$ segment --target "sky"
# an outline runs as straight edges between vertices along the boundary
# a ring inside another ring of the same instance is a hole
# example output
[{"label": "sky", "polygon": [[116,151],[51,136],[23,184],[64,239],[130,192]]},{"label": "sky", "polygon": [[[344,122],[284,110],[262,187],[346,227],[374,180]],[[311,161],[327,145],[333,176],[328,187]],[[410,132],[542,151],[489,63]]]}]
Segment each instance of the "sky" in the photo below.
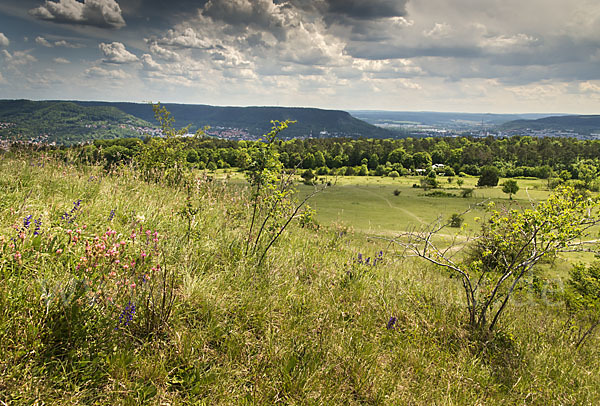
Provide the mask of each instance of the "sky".
[{"label": "sky", "polygon": [[600,0],[192,0],[0,0],[0,98],[92,100],[143,102],[153,101],[221,105],[299,106],[351,110],[455,111],[481,113],[555,113],[600,114]]}]

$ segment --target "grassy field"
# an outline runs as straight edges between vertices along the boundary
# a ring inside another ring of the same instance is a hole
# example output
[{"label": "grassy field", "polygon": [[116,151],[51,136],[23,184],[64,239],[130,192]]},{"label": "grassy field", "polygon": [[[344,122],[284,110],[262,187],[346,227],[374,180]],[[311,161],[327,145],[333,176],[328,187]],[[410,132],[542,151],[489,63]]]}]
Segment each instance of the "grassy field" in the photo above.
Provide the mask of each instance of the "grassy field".
[{"label": "grassy field", "polygon": [[[411,228],[431,223],[440,217],[447,219],[454,213],[462,213],[472,207],[472,211],[464,217],[468,226],[475,227],[474,217],[482,217],[484,210],[479,204],[489,199],[504,204],[524,205],[529,204],[530,199],[536,200],[545,199],[550,192],[544,190],[545,182],[541,180],[519,180],[521,190],[509,201],[508,196],[502,192],[500,187],[475,189],[472,196],[468,198],[460,197],[461,189],[454,184],[443,183],[443,189],[435,189],[456,195],[452,197],[430,197],[426,195],[434,190],[427,191],[411,186],[419,183],[419,177],[404,177],[395,179],[382,177],[344,177],[337,180],[335,186],[314,197],[309,204],[317,209],[317,219],[325,224],[340,222],[352,225],[356,231],[367,234],[392,235]],[[474,188],[477,178],[465,178],[464,188]],[[312,188],[302,185],[299,190],[302,196]],[[400,192],[397,196],[393,194],[396,190]]]},{"label": "grassy field", "polygon": [[[0,403],[12,405],[50,404],[73,405],[221,405],[325,405],[484,405],[545,404],[592,405],[600,403],[600,352],[596,335],[579,351],[573,346],[574,338],[562,302],[525,287],[509,307],[495,336],[481,337],[468,328],[460,282],[436,268],[407,257],[376,240],[367,240],[364,233],[391,233],[489,197],[506,199],[498,189],[477,190],[474,198],[424,198],[422,189],[412,189],[413,179],[344,178],[314,200],[322,226],[318,231],[292,224],[261,267],[244,253],[251,207],[238,182],[195,180],[190,214],[186,189],[141,181],[137,173],[126,168],[107,175],[99,167],[79,167],[44,159],[3,155],[0,168]],[[527,203],[527,195],[542,199],[548,192],[539,189],[540,181],[521,180],[517,202]],[[375,267],[357,262],[358,254],[373,257],[381,250],[383,259]],[[167,315],[163,302],[174,303]],[[386,328],[392,316],[396,321],[393,328]]]}]

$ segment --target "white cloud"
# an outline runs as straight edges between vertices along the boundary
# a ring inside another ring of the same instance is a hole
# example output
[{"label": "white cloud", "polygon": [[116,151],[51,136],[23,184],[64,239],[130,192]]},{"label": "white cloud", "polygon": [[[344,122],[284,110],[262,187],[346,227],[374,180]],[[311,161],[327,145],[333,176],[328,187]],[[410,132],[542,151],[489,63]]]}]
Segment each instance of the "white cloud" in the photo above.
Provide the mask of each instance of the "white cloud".
[{"label": "white cloud", "polygon": [[114,42],[110,44],[104,43],[100,43],[99,46],[100,50],[104,53],[105,58],[102,62],[109,63],[121,64],[135,62],[138,60],[138,57],[126,50],[125,45],[119,42]]},{"label": "white cloud", "polygon": [[186,48],[194,48],[207,49],[212,47],[212,43],[207,39],[205,39],[198,35],[194,29],[189,26],[181,31],[177,31],[172,29],[168,30],[166,36],[159,40],[159,44],[168,45]]},{"label": "white cloud", "polygon": [[2,33],[0,31],[0,47],[8,47],[10,43],[9,39]]},{"label": "white cloud", "polygon": [[596,83],[590,81],[586,81],[579,84],[579,89],[581,92],[590,93],[595,93],[600,94],[600,81],[596,81]]},{"label": "white cloud", "polygon": [[75,43],[72,43],[65,40],[59,40],[54,42],[54,46],[60,47],[73,48],[81,48],[84,46],[83,45]]},{"label": "white cloud", "polygon": [[119,4],[114,0],[84,0],[80,2],[76,0],[59,0],[58,2],[46,0],[44,5],[29,10],[29,14],[40,19],[60,23],[84,25],[88,25],[103,28],[121,28],[126,25]]},{"label": "white cloud", "polygon": [[105,69],[101,67],[96,66],[85,70],[84,73],[85,76],[91,78],[100,78],[121,80],[130,78],[130,75],[120,69],[113,70]]},{"label": "white cloud", "polygon": [[148,71],[160,71],[161,69],[161,65],[156,62],[155,62],[150,54],[143,54],[141,58],[141,60],[143,64],[144,69]]},{"label": "white cloud", "polygon": [[3,76],[1,71],[0,74],[0,84],[6,83],[6,81]]},{"label": "white cloud", "polygon": [[180,60],[180,55],[175,52],[169,50],[160,46],[156,43],[152,43],[149,48],[153,55],[154,55],[164,60],[171,61],[176,61]]},{"label": "white cloud", "polygon": [[37,62],[36,58],[28,53],[30,51],[16,51],[11,54],[7,50],[3,50],[2,53],[5,59],[9,65],[14,67],[17,66],[22,66],[31,63]]},{"label": "white cloud", "polygon": [[54,62],[60,64],[68,64],[72,63],[70,61],[66,59],[61,57],[58,57],[53,59]]},{"label": "white cloud", "polygon": [[35,38],[35,42],[40,45],[50,48],[53,47],[53,44],[52,44],[45,39],[44,37],[40,36],[39,36]]}]

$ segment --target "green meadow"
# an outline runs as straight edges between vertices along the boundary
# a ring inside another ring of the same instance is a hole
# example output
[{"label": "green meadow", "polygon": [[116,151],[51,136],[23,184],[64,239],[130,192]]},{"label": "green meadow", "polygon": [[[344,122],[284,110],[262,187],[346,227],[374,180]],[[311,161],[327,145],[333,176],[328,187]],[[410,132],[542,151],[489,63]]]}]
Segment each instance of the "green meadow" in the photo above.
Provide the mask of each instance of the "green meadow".
[{"label": "green meadow", "polygon": [[[481,203],[493,200],[502,204],[524,205],[530,202],[545,199],[549,193],[543,180],[518,179],[520,189],[511,202],[499,187],[489,188],[475,188],[477,178],[464,178],[463,188],[474,188],[472,196],[467,198],[461,197],[461,189],[456,184],[456,179],[451,183],[447,183],[446,178],[440,177],[442,188],[428,191],[411,186],[419,183],[420,177],[403,177],[394,179],[386,177],[342,177],[337,179],[330,178],[326,180],[336,183],[334,187],[325,190],[313,198],[309,204],[317,210],[317,219],[324,224],[339,222],[351,225],[356,231],[369,235],[383,235],[390,236],[409,229],[429,224],[441,217],[446,222],[453,213],[459,214],[472,209],[465,217],[465,222],[470,229],[476,226],[474,219],[485,214]],[[454,195],[453,197],[432,197],[427,195],[436,191],[441,191]],[[299,188],[300,195],[308,193],[312,188],[301,184]],[[400,191],[397,196],[393,191]]]},{"label": "green meadow", "polygon": [[[294,220],[262,264],[244,253],[252,205],[241,175],[219,173],[213,180],[198,173],[187,188],[162,182],[145,182],[136,170],[123,166],[106,173],[101,167],[72,164],[39,155],[3,153],[0,168],[0,403],[11,405],[142,405],[487,405],[542,404],[591,405],[600,403],[600,355],[597,334],[576,349],[576,335],[556,286],[528,280],[509,305],[494,335],[482,336],[468,328],[461,282],[438,268],[411,257],[373,236],[388,236],[451,215],[489,198],[504,204],[526,205],[549,195],[542,180],[518,179],[520,190],[511,202],[499,188],[476,189],[471,198],[423,196],[431,191],[411,187],[417,178],[344,177],[310,201],[320,227],[304,227]],[[465,216],[466,230],[448,229],[465,234],[475,230],[484,211],[477,209]],[[563,260],[559,265],[548,263],[543,266],[565,275],[570,266]],[[298,197],[306,196],[313,186],[298,185]],[[456,183],[444,185],[443,191],[459,195]],[[374,266],[358,258],[382,256]],[[473,187],[477,178],[466,178],[463,188]]]}]

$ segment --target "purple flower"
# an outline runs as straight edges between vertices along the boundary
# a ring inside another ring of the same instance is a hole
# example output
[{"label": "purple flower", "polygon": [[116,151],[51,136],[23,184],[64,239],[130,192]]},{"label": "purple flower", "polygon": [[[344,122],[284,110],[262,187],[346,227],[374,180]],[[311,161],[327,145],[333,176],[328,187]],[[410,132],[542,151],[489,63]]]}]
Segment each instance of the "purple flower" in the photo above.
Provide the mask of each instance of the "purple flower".
[{"label": "purple flower", "polygon": [[34,236],[40,235],[39,234],[42,222],[40,217],[34,221],[35,227],[34,232]]},{"label": "purple flower", "polygon": [[125,308],[124,308],[119,317],[118,324],[115,330],[119,330],[118,329],[121,324],[124,327],[128,326],[133,319],[136,310],[136,306],[130,300]]},{"label": "purple flower", "polygon": [[30,223],[31,223],[32,215],[29,215],[25,217],[23,221],[23,225],[25,229],[29,229]]},{"label": "purple flower", "polygon": [[390,330],[395,328],[395,325],[397,321],[397,318],[393,316],[391,316],[387,324],[387,329]]}]

